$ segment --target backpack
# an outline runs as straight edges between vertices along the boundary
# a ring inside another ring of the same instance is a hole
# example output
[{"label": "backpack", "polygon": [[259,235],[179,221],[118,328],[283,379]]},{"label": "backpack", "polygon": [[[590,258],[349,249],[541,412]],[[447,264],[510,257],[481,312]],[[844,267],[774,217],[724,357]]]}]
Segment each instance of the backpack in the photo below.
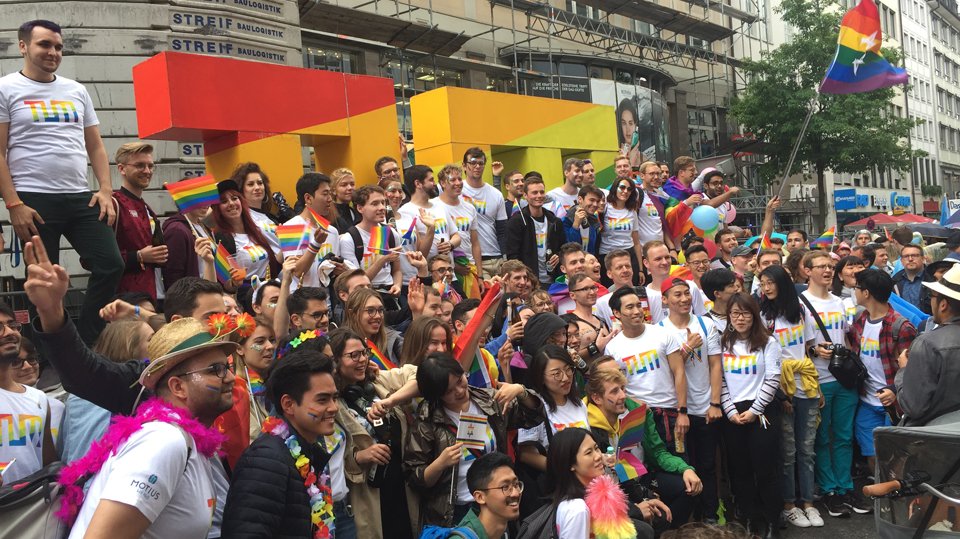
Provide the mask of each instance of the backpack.
[{"label": "backpack", "polygon": [[63,464],[58,461],[50,464],[34,473],[15,482],[0,487],[0,537],[21,537],[35,539],[61,539],[67,536],[70,527],[55,516],[60,507],[60,500],[63,490],[58,481],[58,477]]},{"label": "backpack", "polygon": [[556,528],[556,517],[557,507],[552,503],[548,503],[538,509],[522,521],[517,537],[517,539],[557,539],[558,536]]},{"label": "backpack", "polygon": [[424,527],[419,539],[446,539],[450,538],[471,539],[479,539],[476,533],[469,528],[465,527],[447,528],[432,525],[428,525]]}]

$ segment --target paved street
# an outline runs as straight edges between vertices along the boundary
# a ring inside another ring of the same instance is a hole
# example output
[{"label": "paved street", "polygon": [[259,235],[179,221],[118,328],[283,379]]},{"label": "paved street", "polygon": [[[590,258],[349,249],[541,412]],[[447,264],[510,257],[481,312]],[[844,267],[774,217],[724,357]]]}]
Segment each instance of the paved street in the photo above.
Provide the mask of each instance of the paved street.
[{"label": "paved street", "polygon": [[837,539],[864,539],[877,537],[873,514],[865,515],[853,515],[847,519],[841,519],[829,517],[824,508],[820,507],[825,523],[825,527],[801,529],[790,525],[788,529],[782,530],[781,537],[785,539],[819,539],[829,537]]}]

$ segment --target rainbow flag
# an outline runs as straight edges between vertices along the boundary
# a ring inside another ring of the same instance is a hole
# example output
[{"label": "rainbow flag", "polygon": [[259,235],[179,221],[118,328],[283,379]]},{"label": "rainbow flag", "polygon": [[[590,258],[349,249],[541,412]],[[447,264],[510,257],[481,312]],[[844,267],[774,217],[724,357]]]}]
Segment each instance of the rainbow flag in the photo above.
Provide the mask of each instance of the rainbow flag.
[{"label": "rainbow flag", "polygon": [[620,483],[646,475],[647,470],[643,463],[634,455],[627,451],[621,451],[618,456],[618,461],[614,468]]},{"label": "rainbow flag", "polygon": [[194,179],[184,180],[174,183],[166,183],[164,186],[181,212],[186,212],[219,203],[219,194],[216,179],[211,175],[204,175]]},{"label": "rainbow flag", "polygon": [[378,225],[371,230],[369,244],[368,242],[367,251],[371,253],[383,253],[388,252],[388,235],[389,233],[387,225]]},{"label": "rainbow flag", "polygon": [[475,313],[468,322],[460,336],[454,344],[453,355],[456,360],[462,364],[462,357],[466,351],[466,343],[471,340],[471,336],[481,329],[482,320],[487,312],[491,309],[495,308],[498,304],[502,294],[499,281],[486,290],[480,305]]},{"label": "rainbow flag", "polygon": [[462,288],[465,294],[468,298],[479,299],[481,296],[481,279],[475,265],[471,264],[466,254],[458,250],[454,250],[453,253],[455,264],[465,266],[470,268],[470,272],[466,275],[461,275],[457,277],[462,280]]},{"label": "rainbow flag", "polygon": [[689,268],[685,266],[681,265],[671,265],[669,276],[681,279],[687,281],[693,280],[693,276]]},{"label": "rainbow flag", "polygon": [[302,250],[303,247],[309,243],[310,233],[309,227],[305,224],[296,224],[292,225],[280,225],[276,227],[276,232],[281,250],[285,255]]},{"label": "rainbow flag", "polygon": [[325,230],[329,230],[330,226],[330,222],[322,216],[309,207],[306,208],[314,223],[314,226],[321,228]]},{"label": "rainbow flag", "polygon": [[414,243],[414,239],[415,229],[417,221],[417,217],[414,217],[411,223],[409,228],[402,236],[401,240],[401,245],[406,245]]},{"label": "rainbow flag", "polygon": [[500,382],[504,381],[499,366],[496,359],[491,353],[479,345],[468,374],[468,385],[476,387],[496,388]]},{"label": "rainbow flag", "polygon": [[265,387],[263,379],[259,374],[252,370],[248,369],[248,373],[249,379],[248,381],[251,395],[256,396],[260,396],[265,394]]},{"label": "rainbow flag", "polygon": [[561,275],[555,282],[550,284],[547,291],[554,303],[560,304],[559,303],[570,298],[569,291],[569,287],[565,275]]},{"label": "rainbow flag", "polygon": [[882,42],[881,24],[877,7],[872,0],[861,0],[856,6],[845,14],[841,22],[836,55],[819,88],[820,93],[839,94],[846,94],[871,91],[907,83],[908,75],[905,69],[894,67],[882,55],[880,50]]},{"label": "rainbow flag", "polygon": [[441,294],[442,299],[451,299],[454,304],[459,303],[462,299],[455,289],[452,288],[446,278],[440,282],[434,282],[432,286]]},{"label": "rainbow flag", "polygon": [[366,343],[369,349],[369,359],[375,363],[382,370],[388,370],[397,368],[396,364],[391,361],[387,356],[380,351],[372,340],[368,339]]},{"label": "rainbow flag", "polygon": [[836,226],[830,226],[821,236],[814,240],[809,242],[811,246],[818,245],[832,246],[834,241],[835,235],[835,230]]},{"label": "rainbow flag", "polygon": [[631,448],[642,443],[645,435],[645,423],[647,411],[647,405],[643,404],[638,407],[630,411],[620,420],[618,446],[619,451]]},{"label": "rainbow flag", "polygon": [[230,261],[230,254],[222,244],[218,242],[215,254],[214,263],[217,277],[222,282],[227,283],[231,280],[230,270],[234,268]]},{"label": "rainbow flag", "polygon": [[664,208],[661,218],[665,228],[665,232],[675,239],[681,238],[688,232],[694,228],[690,219],[693,209],[682,201],[687,197],[677,194],[679,193],[672,194],[662,189],[658,198]]}]

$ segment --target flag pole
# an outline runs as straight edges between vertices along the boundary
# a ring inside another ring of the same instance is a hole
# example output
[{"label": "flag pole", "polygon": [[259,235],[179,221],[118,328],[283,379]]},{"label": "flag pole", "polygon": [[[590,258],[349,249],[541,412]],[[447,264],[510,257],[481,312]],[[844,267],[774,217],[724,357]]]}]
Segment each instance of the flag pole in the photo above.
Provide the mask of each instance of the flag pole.
[{"label": "flag pole", "polygon": [[791,152],[784,174],[777,192],[778,197],[782,197],[782,192],[787,182],[798,151],[817,105],[819,96],[819,90],[816,90],[814,96],[810,101],[808,105],[808,111]]}]

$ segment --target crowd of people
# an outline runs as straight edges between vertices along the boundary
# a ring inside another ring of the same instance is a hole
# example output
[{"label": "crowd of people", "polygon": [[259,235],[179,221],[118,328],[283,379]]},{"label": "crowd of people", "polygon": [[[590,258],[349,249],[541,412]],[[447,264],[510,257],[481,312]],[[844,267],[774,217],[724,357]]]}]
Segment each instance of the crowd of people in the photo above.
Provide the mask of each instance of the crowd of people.
[{"label": "crowd of people", "polygon": [[[903,227],[887,236],[860,230],[850,243],[811,243],[805,230],[775,231],[778,197],[771,198],[753,243],[740,245],[745,232],[726,223],[738,191],[718,169],[699,170],[691,157],[631,167],[627,156],[617,157],[609,190],[599,187],[593,162],[572,157],[563,163],[564,183],[551,191],[538,171],[507,170],[478,147],[467,149],[461,162],[438,168],[383,156],[366,171],[309,172],[298,179],[292,207],[257,163],[244,163],[217,185],[217,202],[161,219],[142,198],[156,168],[151,144],[123,143],[114,156],[122,187],[111,191],[109,164],[85,87],[56,74],[64,40],[57,24],[32,20],[18,32],[25,68],[0,80],[0,190],[27,263],[26,293],[33,318],[25,325],[0,301],[0,412],[9,422],[0,435],[2,483],[17,483],[61,461],[64,492],[60,517],[72,526],[70,537],[268,537],[405,538],[455,526],[479,538],[515,537],[544,522],[563,539],[588,539],[615,520],[637,538],[740,533],[715,527],[721,520],[738,522],[742,532],[777,538],[783,527],[820,527],[828,520],[873,510],[854,490],[854,475],[873,473],[873,429],[897,421],[917,426],[960,408],[960,370],[948,361],[960,346],[960,232],[936,248]],[[71,281],[56,257],[64,235],[92,273],[76,322],[63,304]],[[665,215],[675,204],[715,208],[723,224],[710,234],[696,228],[677,235]],[[278,225],[307,226],[310,240],[295,250],[281,248]],[[930,317],[915,325],[890,304],[898,297]],[[102,188],[91,196],[86,183],[87,158]],[[220,250],[231,263],[220,272]]]}]

